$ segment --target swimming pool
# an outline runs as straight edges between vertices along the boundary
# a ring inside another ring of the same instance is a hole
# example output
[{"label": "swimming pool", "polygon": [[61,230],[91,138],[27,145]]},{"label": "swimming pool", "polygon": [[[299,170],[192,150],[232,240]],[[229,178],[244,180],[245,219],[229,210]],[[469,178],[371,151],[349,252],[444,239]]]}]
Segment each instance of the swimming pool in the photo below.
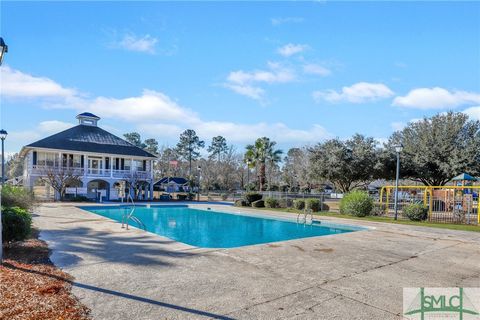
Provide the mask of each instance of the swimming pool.
[{"label": "swimming pool", "polygon": [[[339,225],[313,225],[273,219],[265,217],[249,216],[216,211],[191,208],[187,206],[166,205],[164,206],[137,206],[134,215],[145,225],[146,230],[168,238],[194,246],[206,248],[228,248],[303,238],[345,233],[363,229],[358,227]],[[131,212],[131,207],[123,206],[81,207],[80,208],[105,217],[121,222],[123,215]],[[135,222],[130,221],[131,225],[139,227]]]}]

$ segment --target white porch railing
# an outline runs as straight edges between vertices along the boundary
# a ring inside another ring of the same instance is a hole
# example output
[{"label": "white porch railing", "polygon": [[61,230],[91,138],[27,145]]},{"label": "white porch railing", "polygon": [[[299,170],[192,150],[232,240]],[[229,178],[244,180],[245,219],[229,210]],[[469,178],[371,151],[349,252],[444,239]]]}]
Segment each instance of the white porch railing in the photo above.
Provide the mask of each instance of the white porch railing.
[{"label": "white porch railing", "polygon": [[93,177],[108,177],[124,179],[130,179],[134,178],[140,180],[146,180],[150,179],[150,171],[139,171],[121,170],[99,169],[87,168],[86,170],[82,168],[56,167],[51,166],[33,165],[32,168],[32,174],[39,175],[44,175],[50,172],[67,172],[76,175],[80,176]]}]

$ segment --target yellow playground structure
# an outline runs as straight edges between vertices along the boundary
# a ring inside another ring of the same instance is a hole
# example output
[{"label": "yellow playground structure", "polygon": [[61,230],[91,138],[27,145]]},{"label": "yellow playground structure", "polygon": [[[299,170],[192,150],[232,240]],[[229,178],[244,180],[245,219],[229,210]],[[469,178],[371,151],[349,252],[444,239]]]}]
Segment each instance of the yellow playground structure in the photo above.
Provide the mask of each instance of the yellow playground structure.
[{"label": "yellow playground structure", "polygon": [[[398,186],[398,208],[400,212],[405,205],[412,203],[421,203],[428,208],[428,220],[432,221],[471,224],[480,224],[480,203],[479,199],[480,185],[474,186],[471,181],[477,181],[477,179],[465,174],[463,174],[453,179],[455,185],[443,186],[415,186],[411,185],[405,186]],[[385,186],[380,189],[379,201],[384,207],[387,215],[392,215],[394,207],[395,186]]]}]

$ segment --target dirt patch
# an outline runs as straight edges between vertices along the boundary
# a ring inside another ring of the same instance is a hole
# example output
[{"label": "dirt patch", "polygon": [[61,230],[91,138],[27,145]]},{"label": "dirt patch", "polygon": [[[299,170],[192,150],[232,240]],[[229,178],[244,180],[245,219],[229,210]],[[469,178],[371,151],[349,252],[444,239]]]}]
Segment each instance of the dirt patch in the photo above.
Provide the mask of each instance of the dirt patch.
[{"label": "dirt patch", "polygon": [[3,265],[0,266],[0,290],[2,298],[0,300],[0,319],[18,320],[37,319],[61,319],[82,320],[89,319],[89,309],[80,303],[71,293],[71,285],[72,277],[54,266],[49,259],[49,251],[45,242],[38,240],[38,233],[34,232],[31,239],[21,242],[17,242],[9,245],[5,248]]},{"label": "dirt patch", "polygon": [[292,247],[294,247],[300,251],[305,252],[305,249],[297,245],[292,245]]},{"label": "dirt patch", "polygon": [[318,248],[314,249],[314,251],[328,253],[330,253],[334,251],[334,249],[330,248],[323,248],[321,249]]},{"label": "dirt patch", "polygon": [[281,245],[275,244],[268,244],[268,246],[272,248],[276,248],[281,247]]}]

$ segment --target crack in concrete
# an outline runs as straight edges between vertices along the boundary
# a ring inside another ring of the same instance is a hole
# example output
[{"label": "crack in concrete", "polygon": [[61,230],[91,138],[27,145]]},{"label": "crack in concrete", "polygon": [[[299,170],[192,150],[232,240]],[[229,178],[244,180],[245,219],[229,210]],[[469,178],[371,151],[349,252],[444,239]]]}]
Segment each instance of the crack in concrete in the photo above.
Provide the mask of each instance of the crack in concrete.
[{"label": "crack in concrete", "polygon": [[376,306],[354,298],[347,296],[341,293],[339,293],[335,291],[323,288],[319,288],[321,289],[341,296],[345,298],[373,308],[379,310],[396,316],[400,316],[400,313],[396,313],[382,308]]}]

